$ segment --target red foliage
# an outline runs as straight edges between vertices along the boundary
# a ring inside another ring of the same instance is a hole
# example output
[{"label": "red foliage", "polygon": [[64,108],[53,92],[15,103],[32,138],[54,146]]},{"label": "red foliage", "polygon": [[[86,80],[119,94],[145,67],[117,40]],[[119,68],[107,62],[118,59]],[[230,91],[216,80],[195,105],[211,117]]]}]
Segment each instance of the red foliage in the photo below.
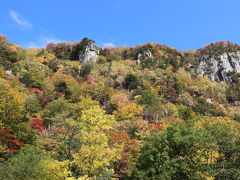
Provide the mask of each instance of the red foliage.
[{"label": "red foliage", "polygon": [[43,93],[40,89],[36,88],[32,88],[28,90],[29,92],[34,93],[40,94]]},{"label": "red foliage", "polygon": [[154,132],[155,131],[162,130],[163,128],[163,124],[159,123],[154,123],[156,124],[152,124],[152,128]]},{"label": "red foliage", "polygon": [[19,148],[25,145],[23,144],[25,143],[23,143],[19,141],[15,140],[14,135],[10,133],[11,132],[4,128],[3,128],[1,129],[0,130],[0,144],[4,146],[2,147],[5,147],[4,151],[5,150],[7,152],[12,152],[16,153],[19,152]]},{"label": "red foliage", "polygon": [[119,177],[121,177],[127,174],[131,171],[132,165],[132,164],[131,160],[135,158],[135,154],[140,151],[139,144],[139,142],[135,139],[130,138],[127,132],[122,130],[116,130],[114,131],[107,131],[105,132],[109,138],[110,140],[110,145],[113,146],[115,145],[113,144],[123,144],[123,152],[120,153],[121,159],[116,163],[114,168]]},{"label": "red foliage", "polygon": [[76,50],[77,46],[81,43],[78,41],[76,42],[65,42],[54,44],[55,43],[50,43],[47,45],[47,49],[49,52],[54,54],[57,55],[58,58],[69,59],[71,58],[71,55],[74,50]]},{"label": "red foliage", "polygon": [[166,77],[165,77],[158,79],[156,82],[156,84],[160,85],[160,89],[159,93],[164,95],[164,98],[168,99],[169,101],[174,102],[176,97],[178,96],[177,92],[175,88],[175,84],[176,84],[174,79],[172,78]]},{"label": "red foliage", "polygon": [[42,120],[37,118],[33,118],[35,119],[32,119],[31,127],[37,130],[41,131],[46,129],[46,127],[44,125]]}]

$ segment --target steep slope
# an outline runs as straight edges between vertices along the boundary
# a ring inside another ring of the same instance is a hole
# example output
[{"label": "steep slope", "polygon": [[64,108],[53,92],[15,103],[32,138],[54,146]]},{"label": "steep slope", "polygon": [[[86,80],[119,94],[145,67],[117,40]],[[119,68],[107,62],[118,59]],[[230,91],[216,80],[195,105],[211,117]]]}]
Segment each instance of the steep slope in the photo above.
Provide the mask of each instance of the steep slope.
[{"label": "steep slope", "polygon": [[220,81],[224,81],[230,84],[233,80],[232,74],[235,73],[240,73],[240,47],[236,44],[229,42],[219,42],[217,43],[211,44],[200,50],[199,51],[199,55],[197,60],[198,64],[196,68],[196,73],[199,75],[203,76],[207,76],[211,79],[209,80],[220,82]]}]

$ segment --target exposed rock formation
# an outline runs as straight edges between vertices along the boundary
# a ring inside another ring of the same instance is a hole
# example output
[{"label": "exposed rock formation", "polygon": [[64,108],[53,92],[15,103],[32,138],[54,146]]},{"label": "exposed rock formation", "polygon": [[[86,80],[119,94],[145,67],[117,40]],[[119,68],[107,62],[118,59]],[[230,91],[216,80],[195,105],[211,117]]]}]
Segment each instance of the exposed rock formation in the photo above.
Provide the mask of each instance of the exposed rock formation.
[{"label": "exposed rock formation", "polygon": [[207,76],[213,81],[218,81],[216,82],[224,81],[228,83],[231,83],[232,81],[231,77],[229,75],[230,72],[235,72],[240,73],[240,51],[236,51],[238,52],[226,52],[220,55],[212,55],[214,56],[206,55],[202,55],[199,60],[199,63],[196,70],[197,74],[201,75],[202,76]]},{"label": "exposed rock formation", "polygon": [[97,62],[97,61],[99,57],[99,51],[97,49],[96,45],[92,43],[91,43],[87,45],[84,50],[79,52],[79,59],[82,64],[87,63],[93,63]]},{"label": "exposed rock formation", "polygon": [[139,53],[138,56],[137,63],[140,64],[141,64],[141,61],[143,61],[149,58],[152,58],[153,56],[150,50],[147,50],[142,53]]}]

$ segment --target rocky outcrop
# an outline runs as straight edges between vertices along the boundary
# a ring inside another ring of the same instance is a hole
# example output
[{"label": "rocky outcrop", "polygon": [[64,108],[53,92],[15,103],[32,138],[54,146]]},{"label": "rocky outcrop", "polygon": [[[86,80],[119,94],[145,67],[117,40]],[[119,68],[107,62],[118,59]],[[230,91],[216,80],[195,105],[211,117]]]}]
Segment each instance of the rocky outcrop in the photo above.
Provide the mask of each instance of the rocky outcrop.
[{"label": "rocky outcrop", "polygon": [[216,82],[224,81],[228,83],[231,83],[232,81],[231,76],[230,78],[229,73],[233,72],[240,73],[240,51],[236,51],[238,52],[224,52],[223,54],[217,55],[202,55],[199,60],[199,62],[196,69],[197,74],[203,76],[207,76],[213,81],[218,81]]},{"label": "rocky outcrop", "polygon": [[138,56],[137,63],[140,64],[141,64],[141,61],[143,61],[149,58],[152,58],[153,56],[151,51],[149,50],[144,51],[143,53],[139,53]]},{"label": "rocky outcrop", "polygon": [[93,43],[91,43],[87,45],[83,50],[84,51],[80,51],[79,54],[79,59],[82,64],[89,63],[96,63],[98,60],[99,56],[99,52],[95,44]]}]

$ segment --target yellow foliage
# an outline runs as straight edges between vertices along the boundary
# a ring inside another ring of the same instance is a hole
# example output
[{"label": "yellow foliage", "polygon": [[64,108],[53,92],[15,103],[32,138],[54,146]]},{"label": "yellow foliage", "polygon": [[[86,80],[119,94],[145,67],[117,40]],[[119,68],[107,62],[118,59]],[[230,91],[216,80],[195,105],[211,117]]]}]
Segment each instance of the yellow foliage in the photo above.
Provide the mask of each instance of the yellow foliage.
[{"label": "yellow foliage", "polygon": [[4,77],[6,73],[4,69],[0,66],[0,77]]},{"label": "yellow foliage", "polygon": [[69,162],[67,161],[62,162],[50,159],[46,159],[41,162],[43,167],[45,167],[47,171],[46,177],[48,177],[48,179],[55,180],[61,180],[61,179],[63,180],[71,175],[71,173],[68,169],[68,166]]},{"label": "yellow foliage", "polygon": [[88,131],[97,131],[108,130],[112,128],[112,126],[115,122],[114,116],[110,115],[105,115],[105,113],[103,109],[102,109],[98,106],[93,106],[88,109],[83,111],[82,114],[80,121],[80,123],[83,128],[83,130]]},{"label": "yellow foliage", "polygon": [[[103,171],[114,172],[110,169],[108,169],[112,162],[117,160],[118,159],[119,149],[114,148],[110,148],[107,143],[107,141],[102,141],[106,139],[99,139],[103,137],[96,135],[90,138],[91,141],[81,147],[80,151],[74,155],[74,161],[77,166],[78,170],[79,168],[83,174],[96,175],[100,175]],[[101,142],[103,142],[100,144],[95,144],[96,141]]]},{"label": "yellow foliage", "polygon": [[143,108],[142,106],[137,104],[133,102],[132,102],[128,104],[119,108],[119,109],[113,112],[114,115],[119,119],[133,119],[133,118],[141,116],[142,112],[143,112]]},{"label": "yellow foliage", "polygon": [[130,73],[133,73],[133,71],[131,67],[124,64],[124,61],[113,61],[111,66],[110,75],[113,76],[118,76],[120,75],[125,76]]},{"label": "yellow foliage", "polygon": [[176,78],[178,82],[186,87],[192,84],[192,80],[191,75],[190,73],[186,72],[184,68],[179,68],[176,74]]},{"label": "yellow foliage", "polygon": [[82,176],[76,179],[77,178],[71,177],[69,177],[65,180],[96,180],[96,177],[90,177],[86,175],[85,175],[83,176]]},{"label": "yellow foliage", "polygon": [[178,110],[176,106],[175,105],[175,104],[169,102],[166,104],[166,108],[168,112],[168,116],[178,117]]},{"label": "yellow foliage", "polygon": [[107,60],[105,56],[100,55],[99,58],[100,62],[107,62]]},{"label": "yellow foliage", "polygon": [[158,50],[157,53],[158,54],[161,56],[164,56],[165,54],[166,53],[162,50]]},{"label": "yellow foliage", "polygon": [[[29,60],[38,62],[42,63],[47,62],[51,60],[54,60],[55,58],[55,56],[53,54],[49,53],[48,52],[43,50],[44,49],[36,48],[30,48],[26,50],[26,59]],[[42,50],[43,53],[40,56],[40,54]]]},{"label": "yellow foliage", "polygon": [[[10,86],[10,85],[5,83],[1,83],[0,86],[0,123],[12,124],[11,123],[22,121],[21,120],[21,114],[24,108],[24,103],[26,96],[26,95],[22,93],[11,87]],[[0,80],[1,82],[1,78]]]},{"label": "yellow foliage", "polygon": [[80,100],[82,100],[78,103],[72,104],[72,108],[74,109],[75,113],[76,113],[80,116],[82,111],[85,110],[89,109],[94,106],[98,106],[99,104],[99,102],[97,101],[92,100],[90,97],[80,97]]},{"label": "yellow foliage", "polygon": [[110,95],[110,103],[117,105],[119,107],[121,107],[125,105],[129,102],[129,98],[127,94],[125,92],[117,91],[116,92]]},{"label": "yellow foliage", "polygon": [[119,157],[120,148],[113,147],[109,147],[108,142],[108,138],[104,132],[106,130],[110,130],[116,122],[113,115],[106,115],[104,111],[98,105],[94,105],[82,111],[81,116],[79,119],[79,123],[81,128],[80,137],[81,135],[81,140],[83,144],[78,152],[73,155],[74,159],[73,162],[77,169],[85,175],[94,176],[101,175],[102,172],[113,172],[113,170],[109,168],[112,162],[116,161]]},{"label": "yellow foliage", "polygon": [[135,66],[136,65],[136,61],[134,60],[128,59],[127,58],[124,62],[125,65],[130,66]]}]

